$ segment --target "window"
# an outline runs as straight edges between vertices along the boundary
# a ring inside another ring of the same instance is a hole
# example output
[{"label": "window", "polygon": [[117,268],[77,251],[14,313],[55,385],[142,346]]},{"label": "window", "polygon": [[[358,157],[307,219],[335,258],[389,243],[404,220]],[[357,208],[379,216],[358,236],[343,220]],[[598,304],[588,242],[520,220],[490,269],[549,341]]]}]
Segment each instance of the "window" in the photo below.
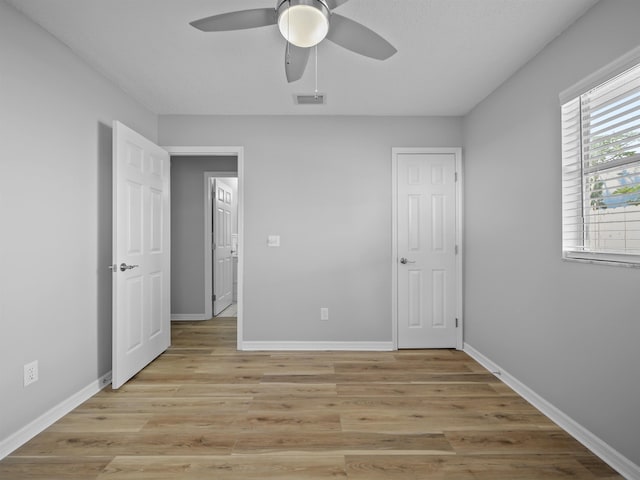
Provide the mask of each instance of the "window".
[{"label": "window", "polygon": [[563,228],[563,258],[579,259],[640,265],[640,63],[562,103],[562,176]]}]

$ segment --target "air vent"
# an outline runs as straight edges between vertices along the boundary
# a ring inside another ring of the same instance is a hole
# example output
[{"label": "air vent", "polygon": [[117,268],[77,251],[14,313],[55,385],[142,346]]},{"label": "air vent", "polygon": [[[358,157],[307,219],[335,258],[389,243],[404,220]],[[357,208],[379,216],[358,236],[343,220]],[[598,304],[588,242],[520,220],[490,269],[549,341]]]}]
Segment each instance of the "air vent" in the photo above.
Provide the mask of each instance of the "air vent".
[{"label": "air vent", "polygon": [[322,105],[326,104],[326,95],[321,93],[316,94],[302,94],[294,95],[294,100],[297,105]]}]

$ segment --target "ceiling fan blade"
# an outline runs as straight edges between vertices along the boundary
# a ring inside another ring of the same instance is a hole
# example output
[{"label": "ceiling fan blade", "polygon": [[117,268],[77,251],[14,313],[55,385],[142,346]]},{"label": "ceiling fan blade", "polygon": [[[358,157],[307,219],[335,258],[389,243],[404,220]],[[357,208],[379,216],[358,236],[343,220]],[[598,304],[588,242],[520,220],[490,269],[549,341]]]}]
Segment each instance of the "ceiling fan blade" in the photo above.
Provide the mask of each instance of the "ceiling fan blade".
[{"label": "ceiling fan blade", "polygon": [[325,0],[328,7],[332,10],[340,6],[350,0]]},{"label": "ceiling fan blade", "polygon": [[277,24],[277,18],[275,9],[271,8],[262,8],[260,9],[244,10],[216,15],[196,20],[189,24],[194,27],[205,32],[228,31],[255,28]]},{"label": "ceiling fan blade", "polygon": [[331,41],[347,49],[368,57],[380,60],[385,60],[394,55],[398,51],[391,44],[379,35],[370,29],[359,23],[337,14],[332,14],[330,21],[330,29],[326,38]]},{"label": "ceiling fan blade", "polygon": [[298,47],[292,44],[288,44],[287,48],[285,51],[285,71],[288,83],[289,83],[299,80],[303,75],[307,65],[310,54],[311,48],[304,48]]}]

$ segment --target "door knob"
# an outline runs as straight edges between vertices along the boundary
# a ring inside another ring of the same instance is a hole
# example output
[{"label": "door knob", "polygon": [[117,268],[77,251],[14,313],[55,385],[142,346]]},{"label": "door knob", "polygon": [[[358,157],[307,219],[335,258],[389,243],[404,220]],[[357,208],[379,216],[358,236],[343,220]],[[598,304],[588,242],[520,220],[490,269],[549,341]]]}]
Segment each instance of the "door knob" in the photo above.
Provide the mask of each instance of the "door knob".
[{"label": "door knob", "polygon": [[406,258],[402,257],[400,260],[400,263],[405,264],[407,264],[412,263],[410,264],[416,263],[415,261],[411,261]]},{"label": "door knob", "polygon": [[120,266],[120,270],[123,272],[127,270],[133,269],[137,267],[139,267],[139,265],[128,265],[124,263],[121,263]]}]

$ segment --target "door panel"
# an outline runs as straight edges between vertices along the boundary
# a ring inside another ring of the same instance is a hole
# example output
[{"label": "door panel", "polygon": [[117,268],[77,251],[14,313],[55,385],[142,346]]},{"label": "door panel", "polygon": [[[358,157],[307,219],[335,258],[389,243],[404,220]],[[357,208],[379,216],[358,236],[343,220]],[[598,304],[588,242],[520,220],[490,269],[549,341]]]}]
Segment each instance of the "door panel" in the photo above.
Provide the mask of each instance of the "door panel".
[{"label": "door panel", "polygon": [[152,338],[163,333],[162,315],[161,306],[162,308],[163,286],[163,272],[152,272],[149,279],[151,302],[150,301],[151,315],[150,314],[151,323],[150,336]]},{"label": "door panel", "polygon": [[143,318],[144,314],[143,303],[143,281],[140,275],[136,275],[126,279],[120,283],[125,283],[124,295],[121,299],[123,303],[127,304],[127,308],[124,311],[127,315],[121,319],[125,322],[124,337],[127,348],[125,353],[129,354],[141,345],[143,332]]},{"label": "door panel", "polygon": [[407,322],[409,328],[418,328],[422,327],[422,321],[424,317],[422,310],[422,299],[423,283],[422,279],[423,273],[421,270],[409,269],[407,272],[408,282],[407,300],[408,314],[409,314]]},{"label": "door panel", "polygon": [[398,276],[397,294],[398,308],[398,348],[451,348],[457,345],[456,314],[456,299],[457,285],[455,244],[456,240],[456,191],[455,180],[456,160],[454,154],[399,154],[397,165],[397,222]]},{"label": "door panel", "polygon": [[[169,190],[170,160],[167,152],[119,122],[114,122],[113,195],[113,318],[112,387],[118,388],[166,349],[170,343],[170,250],[170,194]],[[123,271],[120,267],[121,263],[127,267]]]}]

